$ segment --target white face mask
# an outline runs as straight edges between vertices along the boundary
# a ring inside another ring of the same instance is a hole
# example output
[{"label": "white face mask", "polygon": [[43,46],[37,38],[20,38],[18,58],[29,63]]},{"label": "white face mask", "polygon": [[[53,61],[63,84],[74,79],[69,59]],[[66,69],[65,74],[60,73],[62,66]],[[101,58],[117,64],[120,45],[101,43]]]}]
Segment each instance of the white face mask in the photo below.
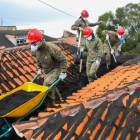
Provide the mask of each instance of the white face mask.
[{"label": "white face mask", "polygon": [[91,35],[87,37],[87,41],[88,39],[89,41],[92,39],[92,35]]},{"label": "white face mask", "polygon": [[38,49],[38,45],[37,44],[35,45],[31,45],[31,49],[32,51],[36,51]]},{"label": "white face mask", "polygon": [[87,19],[88,18],[84,18],[83,16],[83,20],[86,21]]},{"label": "white face mask", "polygon": [[121,39],[121,35],[118,35],[118,38]]}]

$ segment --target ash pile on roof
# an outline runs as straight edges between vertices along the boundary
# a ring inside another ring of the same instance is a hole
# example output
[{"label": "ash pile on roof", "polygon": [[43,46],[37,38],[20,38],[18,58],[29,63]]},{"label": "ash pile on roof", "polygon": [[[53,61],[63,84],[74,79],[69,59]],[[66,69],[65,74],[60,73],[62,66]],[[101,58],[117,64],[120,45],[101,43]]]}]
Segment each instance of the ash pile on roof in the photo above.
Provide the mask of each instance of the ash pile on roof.
[{"label": "ash pile on roof", "polygon": [[[60,81],[57,86],[61,94],[63,99],[66,99],[66,97],[72,95],[73,92],[75,92],[83,87],[84,87],[88,84],[88,80],[86,74],[86,68],[87,67],[83,66],[81,79],[82,83],[82,86],[79,86],[78,82],[79,76],[79,70],[77,66],[73,65],[72,65],[66,70],[71,73],[67,73],[67,77],[64,81]],[[105,59],[103,56],[102,58],[100,66],[97,72],[97,77],[99,78],[105,74],[112,70],[118,66],[121,65],[129,60],[130,60],[136,57],[138,55],[122,55],[118,57],[116,57],[117,63],[117,64],[115,63],[110,65],[109,69],[107,69],[105,61]]]}]

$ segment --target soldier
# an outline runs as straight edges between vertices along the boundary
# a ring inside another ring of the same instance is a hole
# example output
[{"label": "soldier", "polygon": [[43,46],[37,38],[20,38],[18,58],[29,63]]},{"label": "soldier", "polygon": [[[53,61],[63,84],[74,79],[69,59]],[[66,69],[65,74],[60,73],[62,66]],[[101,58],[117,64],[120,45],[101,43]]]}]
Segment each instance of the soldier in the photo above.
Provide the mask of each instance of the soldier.
[{"label": "soldier", "polygon": [[[38,74],[41,74],[42,72],[42,68],[44,71],[44,81],[43,85],[50,87],[58,78],[64,79],[66,77],[67,59],[63,52],[54,44],[47,42],[43,41],[42,39],[43,37],[41,32],[37,29],[31,29],[28,34],[28,39],[25,41],[31,45],[32,54],[36,57],[38,69]],[[58,88],[57,90],[56,84],[55,87],[54,85],[48,94],[48,96],[46,99],[48,98],[49,100],[50,101],[46,100],[45,103],[45,105],[51,106],[55,104],[56,94],[59,96],[59,100],[61,100],[62,99],[61,94],[60,95]]]},{"label": "soldier", "polygon": [[[109,67],[109,65],[113,63],[113,58],[111,54],[114,54],[115,51],[118,47],[120,43],[120,39],[121,37],[124,33],[124,29],[123,28],[119,28],[117,32],[105,30],[102,31],[103,36],[104,35],[106,35],[106,40],[105,40],[103,45],[104,53],[106,56],[106,63],[108,69]],[[109,39],[112,49],[112,52],[110,49],[108,42]]]},{"label": "soldier", "polygon": [[[80,49],[85,47],[86,38],[85,40],[84,35],[84,29],[87,27],[92,27],[97,25],[102,24],[102,21],[100,21],[96,23],[90,23],[87,19],[89,16],[88,12],[85,10],[84,9],[81,13],[81,15],[79,19],[75,21],[75,22],[71,27],[72,30],[77,30],[78,32],[78,37],[80,33],[80,31],[82,31],[81,38]],[[84,57],[86,57],[86,53],[85,52]]]},{"label": "soldier", "polygon": [[102,54],[102,49],[103,49],[101,40],[97,37],[94,36],[92,28],[88,27],[86,27],[84,31],[84,36],[86,39],[86,43],[85,47],[80,50],[80,54],[81,53],[85,51],[87,51],[87,57],[86,68],[86,72],[88,79],[89,83],[90,83],[97,79],[96,73],[100,65],[101,58]]}]

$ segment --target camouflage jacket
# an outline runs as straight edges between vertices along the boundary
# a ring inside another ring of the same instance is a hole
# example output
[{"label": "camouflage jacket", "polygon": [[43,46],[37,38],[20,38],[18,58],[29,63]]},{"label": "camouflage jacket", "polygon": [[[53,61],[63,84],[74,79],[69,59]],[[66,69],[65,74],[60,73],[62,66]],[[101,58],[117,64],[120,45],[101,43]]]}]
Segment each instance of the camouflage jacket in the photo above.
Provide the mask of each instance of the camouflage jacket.
[{"label": "camouflage jacket", "polygon": [[101,40],[97,37],[96,37],[94,38],[93,39],[89,41],[90,40],[86,40],[86,45],[84,49],[84,51],[87,51],[88,52],[87,57],[87,62],[94,62],[95,60],[99,60],[100,62],[102,54],[102,49],[103,49]]},{"label": "camouflage jacket", "polygon": [[38,68],[40,68],[44,69],[44,73],[46,74],[52,70],[52,69],[56,68],[60,68],[61,70],[61,72],[66,72],[67,65],[68,65],[66,56],[64,54],[56,45],[48,42],[43,42],[43,44],[42,48],[41,48],[36,51],[32,52],[32,56],[33,55],[36,57],[37,63]]},{"label": "camouflage jacket", "polygon": [[[113,31],[103,30],[102,33],[104,35],[108,34],[109,36],[109,40],[112,48],[115,50],[117,49],[120,43],[120,39],[115,37],[116,33],[116,32]],[[106,39],[104,43],[108,44],[108,42]]]},{"label": "camouflage jacket", "polygon": [[[91,23],[87,20],[85,21],[81,18],[79,18],[79,19],[75,21],[75,22],[71,27],[72,30],[77,30],[78,31],[78,35],[79,37],[79,33],[80,33],[78,28],[81,27],[84,29],[87,27],[92,27],[98,25],[98,23]],[[81,38],[84,38],[84,32],[82,32]]]}]

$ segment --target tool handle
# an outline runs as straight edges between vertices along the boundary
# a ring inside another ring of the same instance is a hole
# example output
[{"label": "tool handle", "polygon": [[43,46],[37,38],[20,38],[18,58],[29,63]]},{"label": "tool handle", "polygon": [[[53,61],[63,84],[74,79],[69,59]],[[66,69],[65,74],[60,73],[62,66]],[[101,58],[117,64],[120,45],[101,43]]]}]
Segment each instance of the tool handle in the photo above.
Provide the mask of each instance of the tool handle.
[{"label": "tool handle", "polygon": [[40,74],[37,74],[33,79],[31,82],[33,83]]},{"label": "tool handle", "polygon": [[[110,49],[111,51],[112,49],[112,48],[109,40],[108,38],[108,42]],[[112,55],[114,59],[115,63],[117,63],[116,59],[113,53]]]},{"label": "tool handle", "polygon": [[77,55],[80,48],[81,39],[81,35],[82,31],[80,31],[80,33],[78,45],[77,53]]}]

